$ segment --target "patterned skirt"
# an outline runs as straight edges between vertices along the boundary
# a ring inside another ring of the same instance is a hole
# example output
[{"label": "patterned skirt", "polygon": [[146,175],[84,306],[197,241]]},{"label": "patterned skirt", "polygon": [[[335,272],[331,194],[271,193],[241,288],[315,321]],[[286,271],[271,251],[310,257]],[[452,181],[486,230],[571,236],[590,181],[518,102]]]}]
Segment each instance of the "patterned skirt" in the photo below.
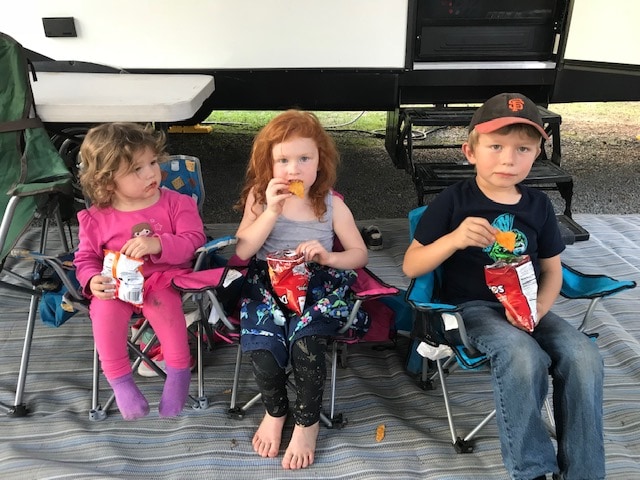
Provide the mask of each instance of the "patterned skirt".
[{"label": "patterned skirt", "polygon": [[[266,262],[254,259],[249,266],[241,297],[241,344],[243,351],[270,350],[281,367],[285,368],[289,360],[290,345],[298,339],[309,335],[328,336],[335,336],[340,328],[346,323],[355,302],[354,295],[350,288],[357,278],[357,273],[352,270],[341,270],[312,263],[307,265],[311,273],[309,280],[304,310],[300,316],[283,306],[273,292]],[[367,313],[360,309],[348,335],[359,337],[363,336],[369,328],[370,321]]]}]

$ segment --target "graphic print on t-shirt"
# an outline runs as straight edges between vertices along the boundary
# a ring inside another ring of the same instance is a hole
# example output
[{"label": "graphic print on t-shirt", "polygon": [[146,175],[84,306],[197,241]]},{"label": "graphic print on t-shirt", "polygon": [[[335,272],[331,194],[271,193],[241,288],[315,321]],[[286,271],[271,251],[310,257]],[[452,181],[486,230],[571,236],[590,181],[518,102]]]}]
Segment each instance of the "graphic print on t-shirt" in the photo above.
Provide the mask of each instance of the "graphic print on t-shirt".
[{"label": "graphic print on t-shirt", "polygon": [[132,226],[132,238],[144,236],[144,237],[153,236],[154,232],[151,225],[148,223],[140,223]]},{"label": "graphic print on t-shirt", "polygon": [[527,239],[523,232],[513,227],[515,217],[513,214],[505,213],[496,218],[492,223],[493,227],[505,232],[514,231],[516,239],[515,243],[515,247],[512,252],[495,242],[490,246],[483,249],[494,262],[504,259],[511,258],[515,255],[515,256],[524,254],[528,244]]}]

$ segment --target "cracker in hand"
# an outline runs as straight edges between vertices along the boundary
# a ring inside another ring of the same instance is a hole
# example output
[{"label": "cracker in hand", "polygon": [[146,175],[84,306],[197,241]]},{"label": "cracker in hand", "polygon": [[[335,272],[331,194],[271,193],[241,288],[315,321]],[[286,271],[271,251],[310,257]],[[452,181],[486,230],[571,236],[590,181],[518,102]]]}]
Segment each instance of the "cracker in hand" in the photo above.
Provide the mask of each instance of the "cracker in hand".
[{"label": "cracker in hand", "polygon": [[515,248],[516,238],[515,232],[511,231],[499,231],[495,234],[496,242],[506,250],[512,253]]},{"label": "cracker in hand", "polygon": [[304,185],[302,181],[300,180],[292,180],[289,184],[288,188],[290,192],[300,198],[304,198]]}]

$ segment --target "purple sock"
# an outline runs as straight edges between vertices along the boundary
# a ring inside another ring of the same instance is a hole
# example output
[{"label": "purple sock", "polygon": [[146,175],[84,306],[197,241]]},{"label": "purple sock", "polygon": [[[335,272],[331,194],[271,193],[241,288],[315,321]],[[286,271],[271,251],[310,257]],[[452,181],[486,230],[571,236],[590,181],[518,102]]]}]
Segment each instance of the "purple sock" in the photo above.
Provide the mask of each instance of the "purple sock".
[{"label": "purple sock", "polygon": [[191,376],[190,368],[178,369],[166,365],[166,371],[167,375],[164,386],[163,391],[159,405],[159,415],[162,417],[173,417],[179,415],[183,408],[187,399]]},{"label": "purple sock", "polygon": [[147,401],[136,385],[131,373],[109,381],[115,395],[117,405],[122,415],[125,420],[134,420],[146,416],[149,412],[149,406]]}]

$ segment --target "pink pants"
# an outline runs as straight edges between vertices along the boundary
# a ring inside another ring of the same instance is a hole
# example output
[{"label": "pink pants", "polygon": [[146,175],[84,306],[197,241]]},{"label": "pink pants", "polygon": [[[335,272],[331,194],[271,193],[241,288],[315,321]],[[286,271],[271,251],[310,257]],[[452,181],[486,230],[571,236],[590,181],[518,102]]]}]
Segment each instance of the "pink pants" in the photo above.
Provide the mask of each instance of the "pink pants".
[{"label": "pink pants", "polygon": [[[101,300],[94,297],[90,305],[90,316],[92,323],[94,339],[105,377],[109,380],[115,379],[132,372],[126,342],[128,337],[129,323],[132,315],[137,308],[133,305],[117,299],[109,300]],[[145,291],[144,303],[142,307],[142,314],[148,319],[162,346],[162,352],[167,366],[179,369],[190,367],[190,354],[185,317],[182,308],[181,295],[170,286],[162,289]]]}]

